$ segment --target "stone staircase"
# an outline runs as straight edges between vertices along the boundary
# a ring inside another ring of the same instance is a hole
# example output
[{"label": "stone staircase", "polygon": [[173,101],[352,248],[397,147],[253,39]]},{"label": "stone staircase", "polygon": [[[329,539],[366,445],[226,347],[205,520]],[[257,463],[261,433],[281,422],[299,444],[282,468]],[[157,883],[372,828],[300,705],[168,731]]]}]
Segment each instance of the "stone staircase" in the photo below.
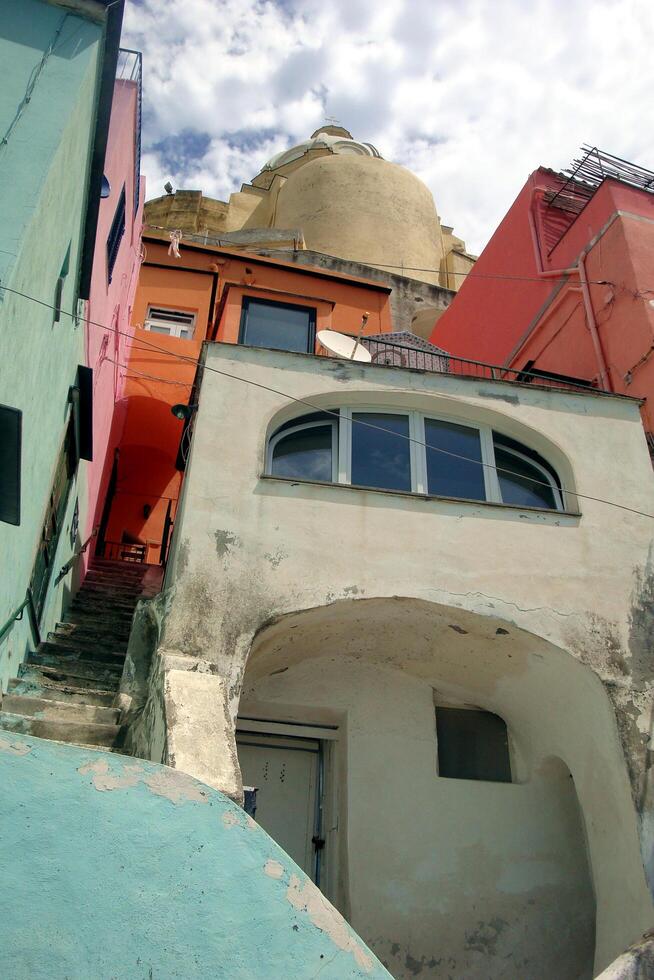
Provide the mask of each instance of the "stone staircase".
[{"label": "stone staircase", "polygon": [[65,617],[20,667],[18,677],[10,681],[0,709],[0,729],[16,733],[120,752],[125,737],[118,711],[113,705],[123,667],[133,613],[138,599],[158,592],[157,569],[144,564],[93,559],[83,583]]}]

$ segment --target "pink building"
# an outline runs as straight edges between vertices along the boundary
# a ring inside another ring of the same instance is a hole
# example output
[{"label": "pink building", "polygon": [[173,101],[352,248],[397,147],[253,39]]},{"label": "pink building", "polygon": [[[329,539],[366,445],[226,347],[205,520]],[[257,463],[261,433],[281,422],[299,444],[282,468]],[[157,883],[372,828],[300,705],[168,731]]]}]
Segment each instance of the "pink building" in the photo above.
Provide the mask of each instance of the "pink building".
[{"label": "pink building", "polygon": [[103,505],[114,470],[117,446],[124,421],[124,391],[128,346],[134,331],[131,317],[141,261],[141,240],[145,183],[140,173],[142,70],[140,52],[122,49],[119,54],[104,168],[105,180],[99,214],[93,263],[86,335],[86,362],[93,371],[93,461],[87,469],[87,514],[80,532],[85,542],[103,521]]}]

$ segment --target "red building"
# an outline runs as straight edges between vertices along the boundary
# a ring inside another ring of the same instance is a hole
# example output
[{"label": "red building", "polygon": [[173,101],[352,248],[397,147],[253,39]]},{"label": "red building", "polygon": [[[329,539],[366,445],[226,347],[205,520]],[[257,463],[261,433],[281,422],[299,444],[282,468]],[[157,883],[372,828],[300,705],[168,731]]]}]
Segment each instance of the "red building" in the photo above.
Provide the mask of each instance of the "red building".
[{"label": "red building", "polygon": [[553,383],[574,379],[605,390],[644,398],[643,419],[650,443],[654,442],[654,394],[654,173],[587,146],[568,172],[561,174],[541,167],[532,173],[451,304],[438,320],[430,340],[455,355],[506,366],[512,379],[550,378]]}]

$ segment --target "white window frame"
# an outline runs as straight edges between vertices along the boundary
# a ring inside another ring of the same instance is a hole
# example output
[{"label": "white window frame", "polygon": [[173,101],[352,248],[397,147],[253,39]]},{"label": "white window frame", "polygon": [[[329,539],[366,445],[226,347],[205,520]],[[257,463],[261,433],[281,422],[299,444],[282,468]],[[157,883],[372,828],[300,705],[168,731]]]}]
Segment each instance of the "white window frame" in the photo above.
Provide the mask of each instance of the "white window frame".
[{"label": "white window frame", "polygon": [[[503,451],[515,456],[536,469],[543,476],[544,480],[550,485],[556,505],[556,509],[563,510],[564,508],[562,494],[560,489],[554,480],[550,472],[541,464],[527,455],[509,446],[503,445],[501,447]],[[497,470],[493,470],[494,474],[500,483],[497,474]],[[502,434],[497,431],[497,435],[502,439]],[[501,488],[499,491],[501,500]],[[494,454],[494,445],[493,447],[493,456]]]},{"label": "white window frame", "polygon": [[279,442],[294,433],[310,428],[330,426],[332,431],[332,482],[339,483],[339,454],[338,447],[339,443],[338,434],[338,418],[314,420],[285,428],[275,434],[268,442],[266,457],[266,471],[272,475],[272,469],[274,449]]},{"label": "white window frame", "polygon": [[[442,496],[429,491],[427,473],[425,421],[444,422],[474,430],[479,434],[484,482],[485,498],[446,498],[478,503],[503,503],[494,450],[494,433],[501,441],[503,433],[489,425],[461,417],[423,412],[392,406],[365,405],[340,406],[339,419],[305,422],[282,430],[271,437],[268,442],[266,457],[266,472],[272,476],[272,454],[275,446],[280,439],[301,429],[328,424],[332,424],[332,470],[334,483],[352,486],[352,435],[353,415],[370,413],[406,416],[409,421],[411,491],[399,491],[434,497]],[[503,450],[517,457],[535,469],[552,489],[556,510],[565,511],[565,497],[554,478],[547,468],[526,454],[507,446],[502,446]],[[521,509],[521,504],[505,504]],[[337,453],[333,450],[336,439]],[[546,510],[552,508],[536,508]]]},{"label": "white window frame", "polygon": [[[148,305],[148,312],[144,324],[144,329],[151,330],[153,325],[159,329],[155,332],[161,333],[165,330],[167,335],[187,340],[193,339],[196,327],[197,313],[180,309]],[[187,318],[191,318],[190,321],[179,321],[157,318],[158,311]],[[190,336],[182,337],[182,332],[188,332]]]}]

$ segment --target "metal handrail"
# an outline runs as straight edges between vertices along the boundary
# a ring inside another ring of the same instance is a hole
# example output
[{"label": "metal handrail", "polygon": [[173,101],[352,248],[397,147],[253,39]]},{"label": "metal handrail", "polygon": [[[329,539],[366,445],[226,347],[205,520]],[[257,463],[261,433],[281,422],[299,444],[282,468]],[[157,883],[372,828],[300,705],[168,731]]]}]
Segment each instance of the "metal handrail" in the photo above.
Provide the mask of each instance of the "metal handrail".
[{"label": "metal handrail", "polygon": [[[589,392],[596,394],[608,394],[590,382],[585,383],[581,380],[554,376],[549,377],[536,371],[527,370],[501,365],[494,365],[484,361],[458,357],[434,347],[411,346],[384,339],[379,340],[372,334],[363,337],[361,343],[373,353],[373,363],[380,365],[407,367],[428,372],[490,380],[529,384],[534,387]],[[384,362],[385,355],[389,359]]]},{"label": "metal handrail", "polygon": [[27,607],[31,630],[37,646],[40,645],[41,639],[33,596],[31,588],[28,587],[25,598],[21,604],[8,619],[0,631],[0,643],[4,640],[5,636],[10,632],[16,622],[22,620],[24,610]]},{"label": "metal handrail", "polygon": [[58,575],[57,580],[58,581],[66,575],[68,571],[72,568],[75,562],[81,555],[85,553],[91,541],[97,536],[98,528],[94,527],[90,535],[77,552],[74,553],[71,557],[61,568]]}]

